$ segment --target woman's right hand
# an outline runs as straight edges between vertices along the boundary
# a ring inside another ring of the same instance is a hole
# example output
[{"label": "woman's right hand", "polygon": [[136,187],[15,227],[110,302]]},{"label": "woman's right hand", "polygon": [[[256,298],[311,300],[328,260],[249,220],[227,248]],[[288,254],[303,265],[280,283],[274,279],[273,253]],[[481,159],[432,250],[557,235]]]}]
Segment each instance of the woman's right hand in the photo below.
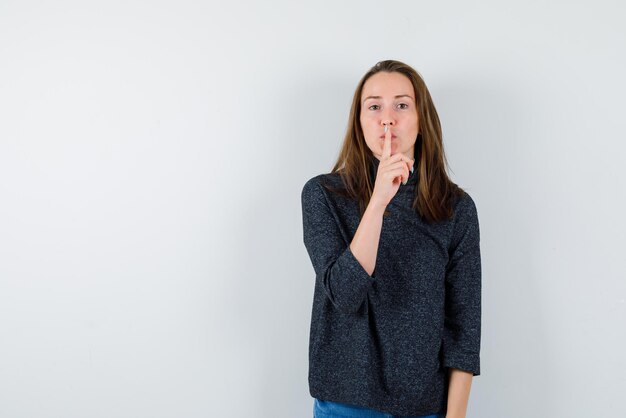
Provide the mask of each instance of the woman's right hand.
[{"label": "woman's right hand", "polygon": [[391,156],[391,129],[389,129],[385,135],[383,147],[382,157],[379,164],[374,186],[374,190],[370,201],[386,207],[397,192],[401,183],[408,180],[410,169],[414,166],[414,161],[401,153],[397,153]]}]

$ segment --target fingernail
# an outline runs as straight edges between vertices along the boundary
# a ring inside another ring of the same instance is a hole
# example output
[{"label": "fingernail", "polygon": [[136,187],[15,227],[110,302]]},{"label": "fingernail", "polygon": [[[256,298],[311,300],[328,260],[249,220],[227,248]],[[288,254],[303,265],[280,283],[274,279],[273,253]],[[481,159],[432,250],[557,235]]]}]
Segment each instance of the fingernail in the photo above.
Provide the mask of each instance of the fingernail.
[{"label": "fingernail", "polygon": [[414,166],[412,166],[411,169],[411,173],[415,172],[414,171]]},{"label": "fingernail", "polygon": [[406,181],[405,181],[401,184],[406,185],[408,181],[408,180]]}]

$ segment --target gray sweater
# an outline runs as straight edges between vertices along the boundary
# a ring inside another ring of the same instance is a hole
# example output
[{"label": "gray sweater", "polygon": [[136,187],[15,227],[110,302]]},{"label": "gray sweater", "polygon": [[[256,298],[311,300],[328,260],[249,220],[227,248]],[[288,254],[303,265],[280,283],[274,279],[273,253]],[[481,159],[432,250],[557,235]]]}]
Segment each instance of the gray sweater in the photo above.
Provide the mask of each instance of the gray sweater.
[{"label": "gray sweater", "polygon": [[[471,372],[475,376],[480,374],[481,288],[481,270],[478,217],[474,201],[467,193],[456,201],[454,217],[450,220],[428,225],[411,207],[417,185],[418,169],[417,164],[406,185],[402,185],[387,207],[388,216],[384,217],[375,267],[371,277],[354,256],[349,247],[360,221],[358,202],[332,193],[322,187],[323,180],[337,187],[344,184],[337,173],[319,175],[307,181],[301,192],[304,243],[315,273],[315,281],[309,341],[309,388],[311,396],[319,399],[361,406],[396,415],[422,415],[447,412],[448,367]],[[379,161],[374,157],[370,167],[371,178],[375,179]]]}]

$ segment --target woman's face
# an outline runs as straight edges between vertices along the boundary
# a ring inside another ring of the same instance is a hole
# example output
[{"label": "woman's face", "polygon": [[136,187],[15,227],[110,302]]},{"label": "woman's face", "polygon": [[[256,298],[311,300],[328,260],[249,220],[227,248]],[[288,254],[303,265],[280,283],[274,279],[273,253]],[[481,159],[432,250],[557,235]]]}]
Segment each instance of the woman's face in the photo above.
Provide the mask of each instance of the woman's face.
[{"label": "woman's face", "polygon": [[409,78],[399,72],[378,72],[369,78],[364,84],[361,97],[361,105],[360,122],[366,143],[376,158],[381,160],[383,147],[384,134],[384,124],[388,124],[391,131],[391,155],[399,152],[410,158],[414,158],[414,147],[419,129],[417,108],[413,86]]}]

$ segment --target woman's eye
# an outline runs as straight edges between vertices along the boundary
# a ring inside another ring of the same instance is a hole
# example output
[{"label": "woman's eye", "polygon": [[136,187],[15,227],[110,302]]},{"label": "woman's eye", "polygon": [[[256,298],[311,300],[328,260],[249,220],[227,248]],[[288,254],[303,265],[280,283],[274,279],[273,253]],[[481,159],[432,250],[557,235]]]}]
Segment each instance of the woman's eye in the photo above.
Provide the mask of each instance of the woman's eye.
[{"label": "woman's eye", "polygon": [[[378,105],[372,105],[368,108],[371,110],[376,110],[378,109]],[[377,109],[372,109],[375,108]]]},{"label": "woman's eye", "polygon": [[[402,103],[398,105],[401,109],[407,109],[408,107],[408,105],[404,103]],[[402,107],[403,106],[405,107]]]}]

